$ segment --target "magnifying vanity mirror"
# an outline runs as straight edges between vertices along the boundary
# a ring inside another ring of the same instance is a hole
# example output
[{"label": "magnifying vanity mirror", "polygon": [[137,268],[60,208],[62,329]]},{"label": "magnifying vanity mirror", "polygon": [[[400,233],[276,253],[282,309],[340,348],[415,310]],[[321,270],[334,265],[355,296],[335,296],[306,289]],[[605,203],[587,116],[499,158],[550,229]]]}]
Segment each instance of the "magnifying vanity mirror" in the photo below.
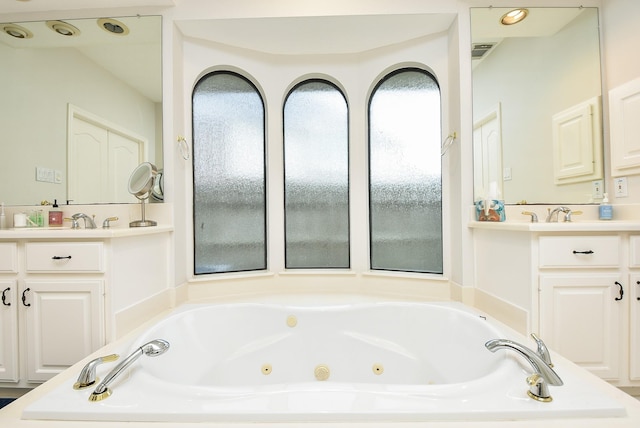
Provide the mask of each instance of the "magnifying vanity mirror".
[{"label": "magnifying vanity mirror", "polygon": [[156,226],[157,222],[146,219],[145,210],[145,202],[152,194],[158,172],[157,168],[152,164],[148,162],[144,162],[134,169],[130,177],[128,184],[128,192],[140,200],[141,208],[141,220],[130,222],[129,227],[141,227]]},{"label": "magnifying vanity mirror", "polygon": [[499,19],[514,8],[471,8],[474,142],[474,200],[495,196],[486,194],[490,188],[498,188],[498,197],[509,204],[524,203],[571,204],[600,202],[594,194],[594,181],[603,179],[601,112],[601,80],[598,8],[528,8],[525,19],[514,25],[502,25]]},{"label": "magnifying vanity mirror", "polygon": [[69,201],[74,204],[115,203],[134,203],[138,200],[127,191],[127,182],[131,171],[142,162],[151,162],[163,168],[162,143],[161,16],[134,16],[126,17],[2,23],[0,16],[0,76],[0,128],[4,136],[0,141],[0,200],[7,205],[38,205],[43,200]]}]

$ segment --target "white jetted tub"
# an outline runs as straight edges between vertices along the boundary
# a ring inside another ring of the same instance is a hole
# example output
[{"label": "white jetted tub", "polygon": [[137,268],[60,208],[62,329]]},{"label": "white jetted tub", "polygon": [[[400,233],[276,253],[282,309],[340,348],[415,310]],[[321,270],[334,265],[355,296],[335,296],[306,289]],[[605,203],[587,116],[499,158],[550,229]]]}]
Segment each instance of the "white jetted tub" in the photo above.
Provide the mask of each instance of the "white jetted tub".
[{"label": "white jetted tub", "polygon": [[[184,305],[144,333],[120,353],[122,359],[143,344],[155,339],[164,339],[170,343],[169,351],[153,358],[142,356],[111,385],[112,395],[101,401],[88,401],[93,389],[73,390],[71,380],[26,407],[23,412],[24,419],[197,422],[208,421],[374,421],[489,420],[625,416],[625,410],[619,403],[598,393],[572,371],[564,372],[561,364],[554,368],[564,382],[563,386],[549,388],[554,400],[547,403],[535,401],[527,396],[526,377],[532,373],[531,365],[519,354],[510,350],[488,351],[485,345],[488,340],[507,337],[496,324],[475,311],[455,303],[408,303],[310,304],[308,300],[298,304],[244,303]],[[99,365],[98,374],[102,379],[116,363]]]}]

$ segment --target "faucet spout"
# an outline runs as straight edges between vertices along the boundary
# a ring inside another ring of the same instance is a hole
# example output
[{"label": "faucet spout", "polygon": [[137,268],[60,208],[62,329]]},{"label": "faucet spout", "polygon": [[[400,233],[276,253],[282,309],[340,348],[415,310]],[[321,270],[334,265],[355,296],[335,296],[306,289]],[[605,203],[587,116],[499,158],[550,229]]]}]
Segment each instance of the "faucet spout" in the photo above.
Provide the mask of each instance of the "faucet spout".
[{"label": "faucet spout", "polygon": [[[571,221],[570,215],[571,211],[570,208],[563,206],[559,206],[548,213],[548,216],[547,216],[545,221],[548,223],[552,221],[554,214],[556,217],[556,221],[558,221],[558,212],[562,212],[569,215],[569,219],[568,221]],[[567,221],[566,219],[564,220]]]},{"label": "faucet spout", "polygon": [[559,386],[563,386],[563,381],[548,363],[536,352],[516,342],[505,339],[496,339],[486,342],[485,346],[490,352],[495,352],[499,349],[510,349],[517,352],[525,358],[532,367],[535,373],[527,378],[530,389],[527,394],[535,400],[547,402],[552,400],[551,396],[549,392],[548,385]]},{"label": "faucet spout", "polygon": [[83,213],[75,213],[71,218],[77,222],[77,220],[82,219],[84,220],[85,228],[86,229],[96,229],[96,225],[92,217],[89,216]]}]

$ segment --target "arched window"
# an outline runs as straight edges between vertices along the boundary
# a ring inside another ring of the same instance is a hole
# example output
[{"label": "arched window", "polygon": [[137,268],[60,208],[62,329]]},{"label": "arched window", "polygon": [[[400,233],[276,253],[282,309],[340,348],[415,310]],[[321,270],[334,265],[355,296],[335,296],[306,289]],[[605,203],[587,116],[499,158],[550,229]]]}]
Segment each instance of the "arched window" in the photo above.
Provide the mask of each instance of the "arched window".
[{"label": "arched window", "polygon": [[349,244],[349,172],[348,109],[345,97],[336,86],[326,81],[313,79],[300,83],[289,92],[284,105],[284,165],[285,187],[285,264],[287,268],[350,268]]},{"label": "arched window", "polygon": [[370,257],[371,269],[433,273],[443,273],[442,230],[441,148],[441,118],[440,91],[436,79],[428,72],[415,68],[405,68],[386,75],[373,90],[369,103],[369,197],[370,229]]},{"label": "arched window", "polygon": [[196,274],[258,270],[266,269],[265,119],[264,103],[256,87],[247,78],[232,72],[223,71],[210,73],[199,80],[193,92],[192,104],[193,122],[194,236],[195,243],[194,270]]}]

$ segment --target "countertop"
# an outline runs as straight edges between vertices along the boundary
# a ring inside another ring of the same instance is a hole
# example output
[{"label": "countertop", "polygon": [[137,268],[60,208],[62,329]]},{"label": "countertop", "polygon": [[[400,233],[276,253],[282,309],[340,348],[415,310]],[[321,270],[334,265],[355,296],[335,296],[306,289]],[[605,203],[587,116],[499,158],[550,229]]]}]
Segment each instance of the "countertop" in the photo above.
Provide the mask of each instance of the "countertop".
[{"label": "countertop", "polygon": [[640,221],[618,220],[600,220],[595,221],[554,222],[549,223],[543,222],[525,222],[515,221],[493,222],[469,221],[468,226],[473,229],[497,230],[523,232],[631,232],[640,231]]},{"label": "countertop", "polygon": [[4,229],[0,231],[0,241],[5,241],[31,239],[55,239],[62,240],[85,239],[103,239],[138,236],[161,233],[171,232],[175,229],[168,224],[148,227],[122,227],[87,229],[73,229],[66,227],[21,228]]}]

